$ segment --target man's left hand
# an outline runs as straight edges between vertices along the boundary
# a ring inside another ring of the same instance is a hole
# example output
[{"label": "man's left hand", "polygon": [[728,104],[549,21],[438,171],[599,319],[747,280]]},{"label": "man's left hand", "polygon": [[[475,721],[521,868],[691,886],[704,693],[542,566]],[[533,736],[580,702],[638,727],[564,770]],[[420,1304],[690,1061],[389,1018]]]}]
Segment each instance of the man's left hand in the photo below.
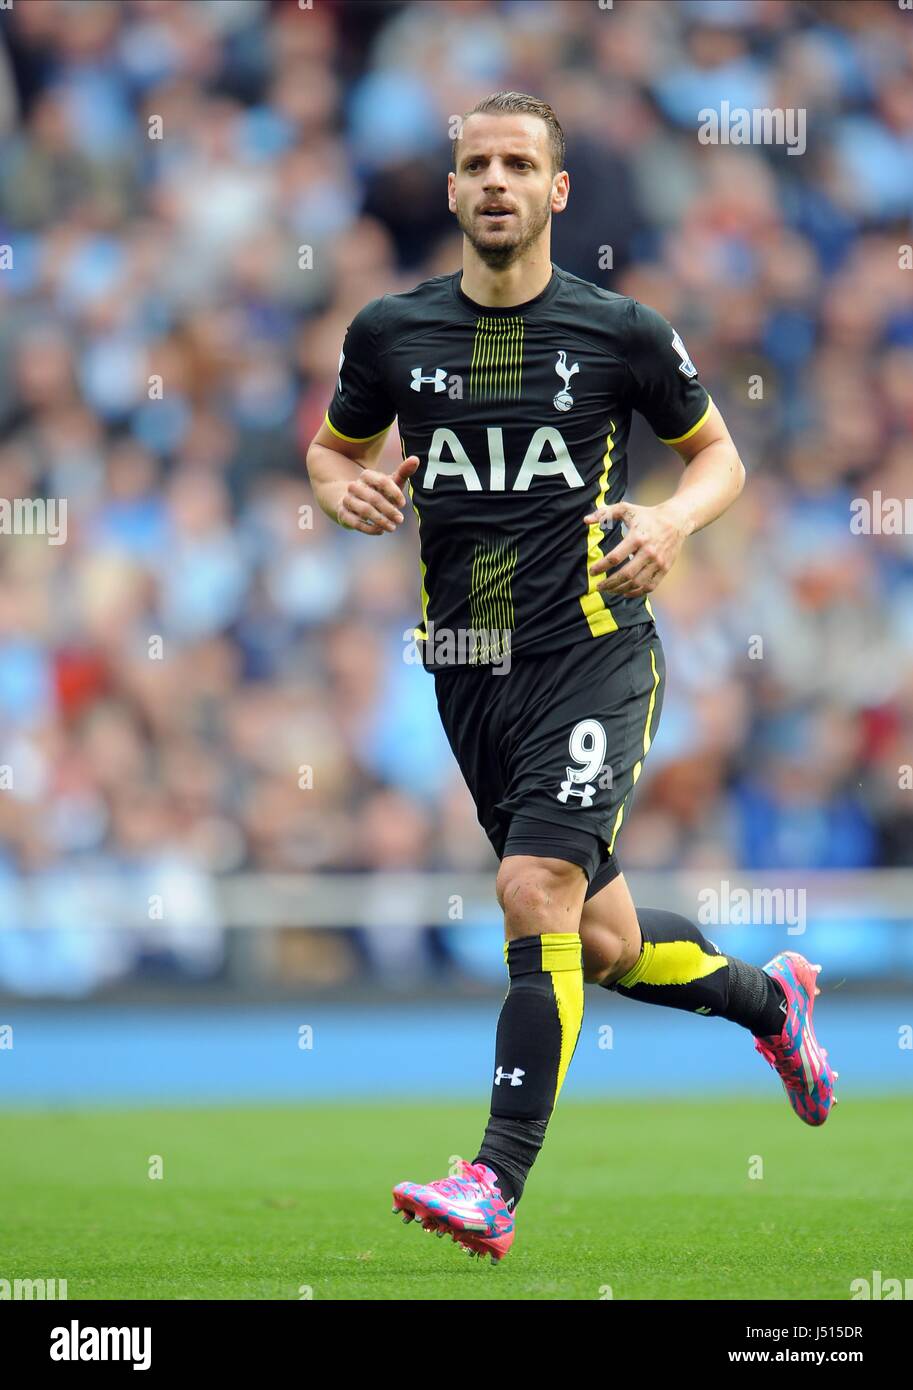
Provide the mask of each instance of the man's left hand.
[{"label": "man's left hand", "polygon": [[645,506],[624,502],[598,508],[583,519],[586,525],[598,524],[608,532],[620,521],[628,532],[615,548],[588,569],[591,575],[615,571],[596,587],[599,591],[629,597],[643,596],[653,591],[669,571],[677,558],[688,532],[682,520],[667,505]]}]

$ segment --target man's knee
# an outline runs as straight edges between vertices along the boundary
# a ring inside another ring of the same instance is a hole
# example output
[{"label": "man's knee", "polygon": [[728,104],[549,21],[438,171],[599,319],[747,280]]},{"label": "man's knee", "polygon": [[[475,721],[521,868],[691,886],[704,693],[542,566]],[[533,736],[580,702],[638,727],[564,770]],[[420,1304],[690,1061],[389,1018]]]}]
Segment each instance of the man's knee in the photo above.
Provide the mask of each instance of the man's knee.
[{"label": "man's knee", "polygon": [[496,883],[498,901],[504,914],[506,935],[510,938],[553,932],[578,932],[587,879],[581,867],[568,861],[517,855],[502,859]]}]

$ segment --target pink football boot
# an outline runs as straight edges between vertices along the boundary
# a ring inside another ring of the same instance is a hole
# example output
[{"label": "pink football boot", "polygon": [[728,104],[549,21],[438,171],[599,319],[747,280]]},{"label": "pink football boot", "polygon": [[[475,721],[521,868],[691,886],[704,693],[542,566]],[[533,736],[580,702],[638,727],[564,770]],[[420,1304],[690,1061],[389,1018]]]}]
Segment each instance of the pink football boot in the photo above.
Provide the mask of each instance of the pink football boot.
[{"label": "pink football boot", "polygon": [[838,1077],[827,1062],[827,1052],[818,1045],[812,1024],[813,998],[820,993],[815,979],[822,966],[812,966],[801,954],[786,951],[778,954],[764,968],[764,972],[779,982],[786,996],[787,1006],[782,1033],[766,1037],[756,1037],[755,1046],[780,1075],[792,1108],[805,1123],[814,1126],[823,1124],[836,1100],[833,1081]]},{"label": "pink football boot", "polygon": [[509,1251],[514,1239],[514,1217],[501,1196],[494,1172],[483,1163],[472,1164],[460,1159],[458,1176],[421,1184],[403,1181],[393,1189],[394,1213],[402,1211],[404,1221],[408,1223],[418,1218],[427,1232],[435,1231],[439,1238],[450,1234],[454,1241],[479,1258],[489,1254],[493,1264],[499,1263]]}]

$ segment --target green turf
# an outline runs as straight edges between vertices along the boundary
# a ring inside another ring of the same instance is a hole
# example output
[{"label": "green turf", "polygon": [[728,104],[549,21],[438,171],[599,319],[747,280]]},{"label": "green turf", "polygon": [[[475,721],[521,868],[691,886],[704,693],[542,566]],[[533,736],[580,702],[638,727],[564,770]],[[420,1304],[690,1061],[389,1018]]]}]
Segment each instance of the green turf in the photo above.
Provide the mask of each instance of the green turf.
[{"label": "green turf", "polygon": [[[1,1278],[67,1278],[70,1298],[296,1299],[307,1285],[314,1299],[600,1299],[610,1285],[614,1299],[848,1298],[854,1277],[908,1277],[913,1236],[913,1175],[909,1159],[913,1126],[909,1098],[846,1101],[822,1130],[810,1130],[795,1119],[783,1101],[563,1104],[558,1110],[519,1212],[517,1241],[505,1264],[495,1269],[391,1216],[388,1193],[394,1181],[444,1176],[450,1155],[462,1149],[471,1159],[479,1128],[478,1106],[376,1106],[0,1113]],[[163,1180],[147,1177],[152,1154],[163,1159]],[[763,1159],[763,1180],[748,1177],[752,1155]]]}]

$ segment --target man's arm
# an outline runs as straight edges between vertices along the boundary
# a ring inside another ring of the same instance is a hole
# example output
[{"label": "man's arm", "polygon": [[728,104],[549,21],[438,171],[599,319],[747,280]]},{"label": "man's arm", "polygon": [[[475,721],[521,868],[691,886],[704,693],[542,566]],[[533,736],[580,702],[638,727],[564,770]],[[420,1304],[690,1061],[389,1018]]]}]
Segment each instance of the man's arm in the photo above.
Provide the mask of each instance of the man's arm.
[{"label": "man's arm", "polygon": [[669,516],[679,518],[685,537],[711,523],[726,511],[743,490],[746,474],[733,440],[717,407],[712,404],[708,418],[694,436],[673,446],[686,465],[675,494],[660,506]]},{"label": "man's arm", "polygon": [[372,536],[395,530],[403,521],[404,496],[402,488],[418,465],[417,457],[402,461],[392,477],[374,468],[397,412],[382,368],[386,319],[385,298],[371,300],[357,313],[347,328],[340,358],[336,389],[326,416],[307,451],[306,463],[315,496],[322,510],[339,525]]},{"label": "man's arm", "polygon": [[341,526],[369,535],[378,535],[395,531],[405,518],[401,509],[407,503],[402,489],[419,464],[417,456],[410,456],[399,465],[392,476],[370,467],[381,455],[389,426],[369,440],[346,440],[335,434],[324,420],[307,450],[306,464],[315,498],[327,516]]},{"label": "man's arm", "polygon": [[673,445],[686,466],[674,495],[654,508],[623,502],[599,509],[583,518],[587,525],[599,523],[608,531],[621,520],[628,532],[620,544],[590,568],[591,575],[617,571],[598,585],[599,591],[633,597],[642,596],[654,590],[672,567],[687,536],[712,522],[725,512],[743,490],[746,472],[719,410],[712,404],[707,419],[693,436]]}]

